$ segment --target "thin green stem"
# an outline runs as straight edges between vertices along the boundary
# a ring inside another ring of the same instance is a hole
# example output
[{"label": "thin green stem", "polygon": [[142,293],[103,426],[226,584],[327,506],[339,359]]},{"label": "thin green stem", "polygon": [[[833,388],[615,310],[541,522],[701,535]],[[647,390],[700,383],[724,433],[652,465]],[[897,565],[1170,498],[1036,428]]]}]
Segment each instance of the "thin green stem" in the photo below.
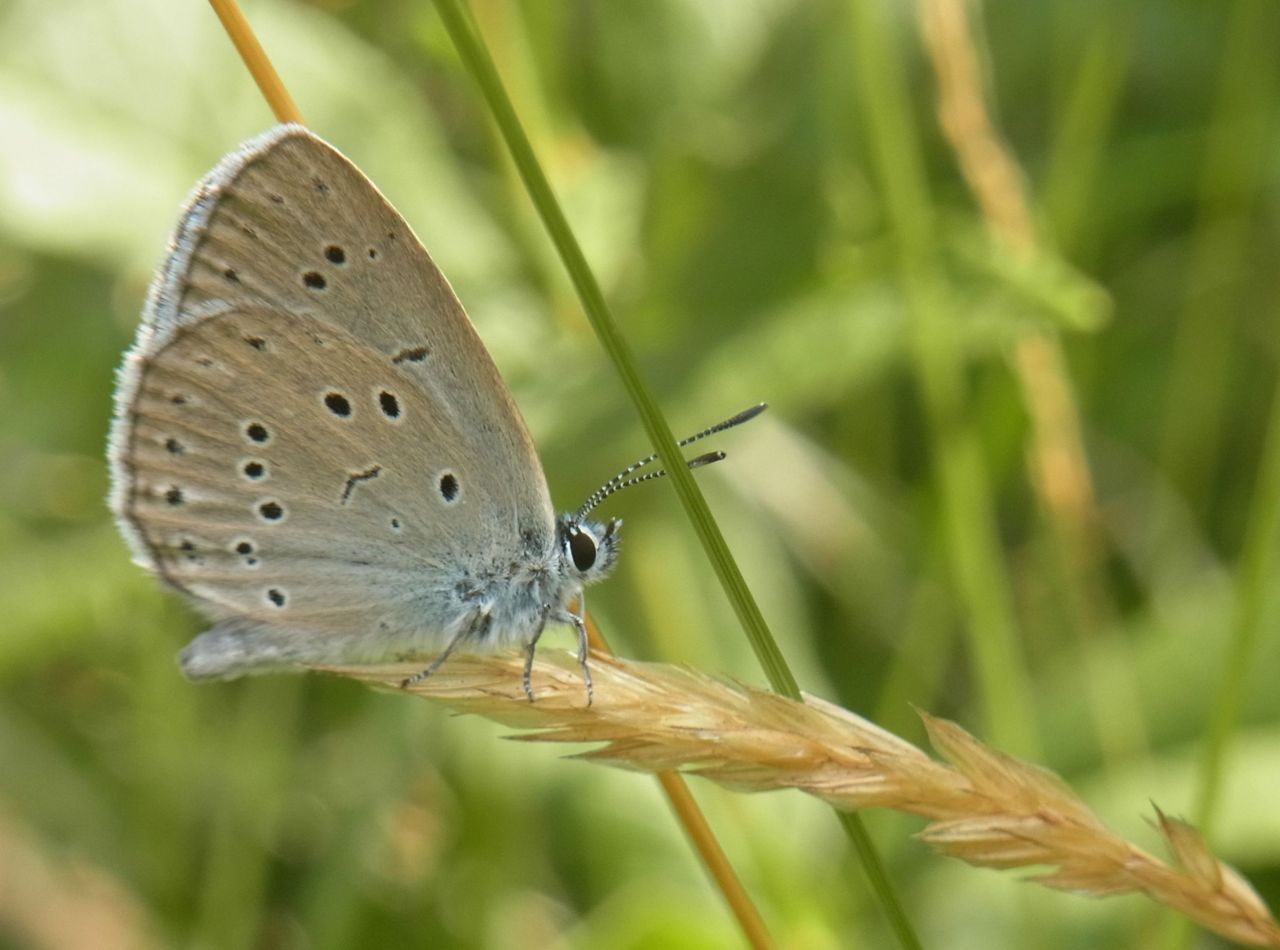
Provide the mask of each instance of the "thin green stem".
[{"label": "thin green stem", "polygon": [[[1250,673],[1255,668],[1271,578],[1275,576],[1277,535],[1280,531],[1280,385],[1273,398],[1266,441],[1257,479],[1240,560],[1235,577],[1235,595],[1228,643],[1218,689],[1211,708],[1202,754],[1194,817],[1196,824],[1207,839],[1211,833],[1230,746],[1249,685]],[[1191,945],[1193,930],[1185,916],[1170,917],[1163,944],[1171,950],[1184,950]]]},{"label": "thin green stem", "polygon": [[[799,701],[800,690],[693,477],[689,474],[669,427],[641,377],[631,348],[617,329],[600,288],[536,158],[489,55],[460,0],[435,0],[438,12],[460,56],[479,87],[537,211],[570,276],[591,325],[621,379],[665,467],[678,496],[765,673],[775,691]],[[915,948],[920,944],[858,816],[840,817],[902,947]]]},{"label": "thin green stem", "polygon": [[[1225,395],[1235,320],[1238,282],[1228,279],[1252,239],[1250,210],[1257,206],[1265,178],[1267,146],[1273,124],[1266,85],[1256,79],[1268,73],[1273,55],[1268,39],[1271,5],[1262,0],[1238,0],[1231,8],[1200,187],[1197,223],[1169,375],[1169,397],[1162,443],[1162,473],[1179,485],[1192,507],[1203,509],[1212,473],[1210,461],[1219,459]],[[1203,749],[1195,815],[1203,834],[1210,835],[1230,741],[1237,723],[1259,636],[1266,581],[1273,566],[1280,479],[1280,396],[1277,392],[1236,581],[1231,635]],[[1180,950],[1192,945],[1192,927],[1179,916],[1169,923],[1166,946]],[[1153,533],[1159,531],[1167,516],[1163,509],[1155,510]]]},{"label": "thin green stem", "polygon": [[1211,713],[1204,749],[1195,815],[1197,825],[1203,834],[1210,835],[1222,782],[1223,770],[1233,732],[1238,722],[1243,701],[1248,691],[1250,672],[1257,666],[1257,654],[1271,579],[1275,576],[1277,536],[1280,532],[1280,390],[1278,386],[1271,408],[1268,433],[1256,484],[1240,562],[1236,573],[1235,600],[1231,625],[1231,639],[1227,649],[1222,675]]},{"label": "thin green stem", "polygon": [[1100,180],[1136,46],[1134,38],[1139,9],[1116,7],[1114,18],[1098,18],[1084,41],[1064,28],[1059,32],[1072,40],[1067,45],[1073,62],[1067,88],[1055,113],[1039,201],[1055,245],[1063,255],[1079,265],[1094,253],[1097,223],[1088,212],[1097,205]]},{"label": "thin green stem", "polygon": [[[1269,183],[1276,123],[1271,83],[1258,80],[1273,73],[1275,61],[1273,4],[1266,0],[1237,0],[1230,10],[1222,52],[1217,94],[1205,148],[1190,258],[1187,263],[1183,308],[1176,325],[1161,450],[1161,473],[1181,489],[1182,497],[1197,514],[1205,518],[1215,467],[1222,458],[1223,423],[1239,316],[1242,278],[1256,234],[1254,222]],[[1166,516],[1162,510],[1155,526],[1158,531]]]}]

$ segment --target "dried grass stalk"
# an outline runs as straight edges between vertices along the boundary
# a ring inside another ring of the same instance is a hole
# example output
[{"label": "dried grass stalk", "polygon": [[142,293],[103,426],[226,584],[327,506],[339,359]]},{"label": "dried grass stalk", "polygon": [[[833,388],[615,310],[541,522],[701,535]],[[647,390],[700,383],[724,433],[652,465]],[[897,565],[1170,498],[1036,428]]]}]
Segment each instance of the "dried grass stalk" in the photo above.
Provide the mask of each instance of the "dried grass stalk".
[{"label": "dried grass stalk", "polygon": [[[1242,876],[1216,859],[1193,828],[1158,811],[1156,824],[1174,858],[1168,864],[1110,832],[1055,774],[990,749],[955,724],[921,713],[932,743],[945,764],[863,718],[812,696],[803,705],[770,693],[729,684],[684,668],[593,656],[595,702],[588,707],[577,664],[572,656],[543,650],[534,668],[535,703],[527,701],[521,687],[522,656],[507,654],[456,657],[411,692],[511,726],[538,731],[520,735],[523,740],[601,743],[580,757],[639,770],[682,769],[745,792],[795,787],[844,809],[884,806],[931,819],[921,837],[940,852],[976,865],[1000,868],[1046,866],[1052,869],[1031,879],[1043,885],[1093,896],[1140,892],[1226,937],[1250,945],[1280,947],[1280,926]],[[330,670],[394,688],[421,663]]]}]

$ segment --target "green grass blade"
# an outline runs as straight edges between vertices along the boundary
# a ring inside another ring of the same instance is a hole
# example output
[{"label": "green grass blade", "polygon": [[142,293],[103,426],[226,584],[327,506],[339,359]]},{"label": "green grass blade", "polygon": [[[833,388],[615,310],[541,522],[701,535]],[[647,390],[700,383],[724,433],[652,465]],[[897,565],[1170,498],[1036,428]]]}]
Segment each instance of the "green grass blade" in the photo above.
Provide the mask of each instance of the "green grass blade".
[{"label": "green grass blade", "polygon": [[485,47],[457,0],[438,0],[437,7],[454,44],[483,94],[511,154],[519,174],[577,290],[586,315],[631,398],[707,554],[774,690],[798,700],[799,689],[694,479],[686,467],[672,432],[641,378],[631,348],[616,327],[599,286],[567,222],[509,100]]},{"label": "green grass blade", "polygon": [[[600,289],[539,164],[486,49],[459,0],[436,0],[436,8],[461,58],[479,86],[513,158],[519,174],[573,282],[592,327],[621,378],[662,461],[729,600],[770,683],[778,693],[800,700],[800,690],[692,475],[685,466],[673,434],[642,379],[629,345],[618,331]],[[841,815],[841,820],[902,947],[916,948],[920,944],[858,815]]]},{"label": "green grass blade", "polygon": [[1276,572],[1276,543],[1280,528],[1280,389],[1277,390],[1270,413],[1269,426],[1246,531],[1240,563],[1236,571],[1235,602],[1231,625],[1231,639],[1227,649],[1222,676],[1211,712],[1203,755],[1195,816],[1196,824],[1207,837],[1211,833],[1230,740],[1248,691],[1250,674],[1258,665],[1257,652],[1264,621],[1270,582]]}]

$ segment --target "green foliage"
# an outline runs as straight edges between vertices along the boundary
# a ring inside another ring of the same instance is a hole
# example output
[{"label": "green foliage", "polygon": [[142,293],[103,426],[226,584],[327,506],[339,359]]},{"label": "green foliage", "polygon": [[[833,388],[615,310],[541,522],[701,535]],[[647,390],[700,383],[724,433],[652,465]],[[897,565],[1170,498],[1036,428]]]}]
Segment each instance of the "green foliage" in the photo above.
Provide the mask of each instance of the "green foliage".
[{"label": "green foliage", "polygon": [[[885,3],[885,64],[908,104],[889,115],[921,149],[892,159],[920,169],[924,287],[910,281],[858,35],[868,21],[841,6],[778,0],[579,3],[477,4],[476,21],[640,368],[678,435],[763,399],[772,412],[718,442],[731,459],[698,478],[800,685],[920,739],[908,704],[958,719],[986,739],[1023,735],[1115,825],[1142,843],[1147,798],[1171,814],[1195,814],[1207,723],[1239,706],[1211,832],[1218,849],[1280,906],[1280,826],[1271,813],[1280,712],[1274,535],[1276,344],[1272,259],[1280,252],[1270,146],[1277,130],[1280,9],[1258,0],[1212,5],[1035,4],[991,7],[981,56],[1000,124],[1024,170],[1041,242],[1035,256],[1017,260],[991,239],[933,117],[936,90],[910,8]],[[180,200],[223,152],[271,120],[207,6],[158,0],[2,0],[0,7],[0,520],[0,878],[43,881],[24,902],[0,900],[0,945],[50,947],[47,925],[105,914],[146,946],[728,946],[738,937],[649,779],[556,759],[551,749],[502,742],[496,727],[316,676],[194,686],[180,679],[172,656],[200,622],[131,564],[105,513],[103,453],[114,373]],[[376,1],[325,8],[262,2],[247,11],[312,127],[352,156],[408,218],[456,288],[527,415],[558,505],[568,508],[649,444],[542,231],[477,93],[430,6]],[[672,491],[658,484],[609,501],[628,532],[618,576],[592,596],[591,609],[617,650],[761,682],[759,670]],[[794,794],[739,798],[695,783],[694,792],[783,945],[882,946],[890,939],[827,809]],[[865,817],[926,946],[1128,946],[1155,939],[1163,918],[1142,901],[1085,902],[935,859],[909,837],[916,823],[872,813]],[[1096,623],[1080,629],[1076,583],[1028,470],[1034,430],[1010,354],[1026,333],[1048,333],[1063,345],[1101,514]],[[1012,688],[1027,688],[1028,722],[1003,721],[979,652],[986,607],[1009,624]],[[951,386],[942,427],[921,376],[938,360]],[[1218,690],[1231,645],[1243,677]],[[109,900],[72,870],[87,868],[109,885]],[[947,339],[921,338],[921,306]],[[963,430],[971,453],[949,456]]]}]

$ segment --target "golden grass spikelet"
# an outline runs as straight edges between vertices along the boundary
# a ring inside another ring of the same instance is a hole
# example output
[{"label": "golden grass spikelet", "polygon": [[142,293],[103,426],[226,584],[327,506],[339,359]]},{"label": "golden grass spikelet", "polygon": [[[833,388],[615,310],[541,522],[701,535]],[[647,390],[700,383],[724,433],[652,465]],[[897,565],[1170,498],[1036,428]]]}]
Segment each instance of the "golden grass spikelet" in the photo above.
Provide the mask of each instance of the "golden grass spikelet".
[{"label": "golden grass spikelet", "polygon": [[[920,837],[940,852],[986,868],[1050,867],[1032,880],[1047,886],[1094,896],[1141,892],[1226,937],[1250,945],[1280,947],[1280,925],[1241,876],[1215,858],[1195,829],[1156,810],[1158,828],[1175,860],[1170,865],[1110,832],[1055,774],[989,748],[955,724],[921,713],[932,744],[945,763],[851,712],[811,696],[803,704],[763,691],[732,685],[685,668],[592,655],[595,702],[589,707],[577,662],[571,655],[543,650],[534,668],[535,703],[528,702],[521,687],[521,654],[456,656],[410,692],[528,731],[517,737],[526,741],[600,743],[579,757],[644,771],[681,769],[747,792],[795,787],[844,809],[884,806],[930,819]],[[418,662],[329,670],[392,688],[421,667]]]}]

